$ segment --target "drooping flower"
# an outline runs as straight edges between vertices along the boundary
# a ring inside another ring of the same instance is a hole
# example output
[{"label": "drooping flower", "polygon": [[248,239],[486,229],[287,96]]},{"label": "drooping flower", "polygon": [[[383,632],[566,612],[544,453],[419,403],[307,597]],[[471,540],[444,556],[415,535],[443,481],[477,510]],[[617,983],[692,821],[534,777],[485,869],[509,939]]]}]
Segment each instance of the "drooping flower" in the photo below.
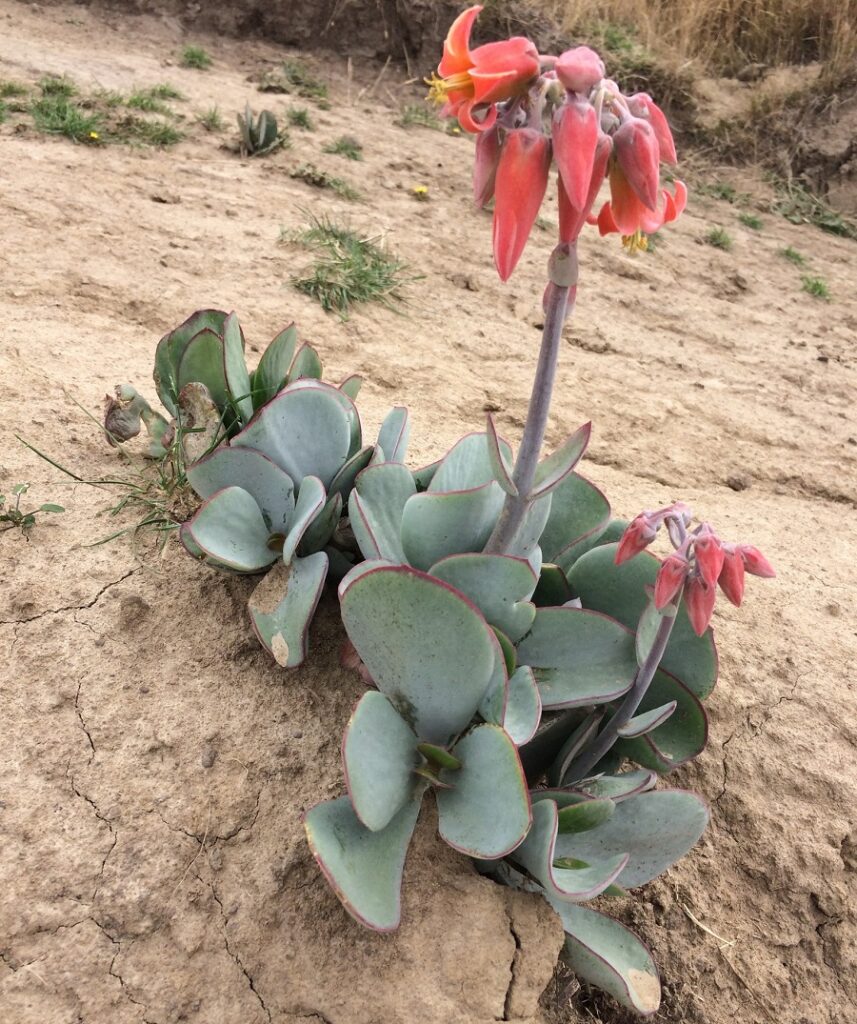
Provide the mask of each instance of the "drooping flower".
[{"label": "drooping flower", "polygon": [[637,515],[626,528],[619,542],[614,558],[615,565],[620,565],[634,557],[647,548],[654,540],[657,534],[657,529],[660,523],[653,525],[650,514],[644,512]]},{"label": "drooping flower", "polygon": [[[443,56],[435,75],[429,81],[431,98],[444,105],[442,112],[443,116],[457,116],[461,127],[473,134],[492,128],[497,115],[495,104],[521,94],[539,73],[539,56],[535,45],[524,37],[516,37],[470,49],[469,40],[473,24],[483,7],[476,5],[466,10],[454,20],[445,41]],[[474,115],[480,112],[483,116],[478,120]]]},{"label": "drooping flower", "polygon": [[687,584],[684,593],[685,605],[692,628],[698,636],[702,636],[709,624],[712,616],[716,599],[716,586],[707,584],[700,575],[692,575]]},{"label": "drooping flower", "polygon": [[481,208],[493,198],[495,189],[496,176],[501,150],[501,135],[499,127],[495,124],[492,128],[482,132],[477,136],[475,147],[475,156],[473,178],[473,186],[474,198],[477,207]]},{"label": "drooping flower", "polygon": [[554,65],[554,69],[559,80],[570,92],[585,94],[605,76],[605,67],[603,61],[597,53],[588,47],[580,46],[564,52],[557,59]]},{"label": "drooping flower", "polygon": [[707,523],[702,525],[694,541],[694,555],[700,574],[705,582],[712,587],[716,586],[724,561],[725,556],[721,542]]},{"label": "drooping flower", "polygon": [[656,578],[654,597],[655,607],[659,610],[665,608],[681,589],[688,574],[690,567],[688,560],[682,554],[675,552],[667,557],[662,563]]},{"label": "drooping flower", "polygon": [[588,218],[606,173],[607,166],[612,149],[612,140],[606,133],[600,132],[597,140],[593,165],[588,191],[584,203],[580,208],[576,208],[567,195],[561,173],[558,177],[559,234],[561,243],[571,243],[577,240]]},{"label": "drooping flower", "polygon": [[551,131],[554,156],[567,197],[573,207],[579,210],[584,207],[592,179],[599,133],[598,119],[594,107],[587,101],[575,100],[561,104],[554,112]]},{"label": "drooping flower", "polygon": [[619,232],[623,237],[623,244],[632,251],[646,248],[646,235],[653,234],[665,224],[675,220],[683,211],[687,202],[687,189],[683,182],[675,180],[673,194],[662,188],[656,209],[652,210],[646,207],[631,187],[621,169],[615,162],[609,172],[611,198],[602,207],[597,219],[600,235]]},{"label": "drooping flower", "polygon": [[538,129],[524,127],[509,131],[503,144],[496,173],[493,227],[493,247],[495,264],[502,281],[508,280],[522,253],[537,216],[546,190],[551,159],[551,141]]},{"label": "drooping flower", "polygon": [[745,570],[743,558],[733,545],[724,545],[723,549],[724,557],[723,563],[718,580],[719,585],[729,601],[737,607],[741,606],[745,584]]},{"label": "drooping flower", "polygon": [[647,93],[637,93],[627,98],[628,107],[632,114],[639,118],[647,119],[651,125],[658,143],[661,161],[673,165],[677,164],[677,156],[673,136],[666,116]]},{"label": "drooping flower", "polygon": [[740,553],[746,571],[753,575],[764,578],[773,578],[777,575],[770,563],[760,551],[755,546],[743,544],[737,546],[736,550]]}]

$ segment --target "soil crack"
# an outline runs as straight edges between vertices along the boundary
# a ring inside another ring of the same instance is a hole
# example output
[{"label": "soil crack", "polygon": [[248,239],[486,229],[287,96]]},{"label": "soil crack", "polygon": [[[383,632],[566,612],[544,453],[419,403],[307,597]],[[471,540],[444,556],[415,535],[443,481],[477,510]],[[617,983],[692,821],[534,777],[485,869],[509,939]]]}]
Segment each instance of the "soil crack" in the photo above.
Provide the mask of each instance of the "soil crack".
[{"label": "soil crack", "polygon": [[70,611],[80,611],[92,608],[106,591],[123,582],[133,575],[141,571],[141,566],[136,566],[115,580],[109,582],[99,589],[92,599],[82,604],[65,606],[59,608],[46,610],[35,615],[20,619],[0,620],[0,625],[6,625],[19,626],[33,622],[50,615],[59,614]]},{"label": "soil crack", "polygon": [[512,1002],[517,981],[517,971],[521,956],[521,941],[516,929],[512,915],[507,911],[507,915],[510,933],[515,945],[515,948],[510,966],[510,978],[504,1002],[504,1010],[502,1020],[509,1021],[513,1019],[510,1015],[512,1007]]}]

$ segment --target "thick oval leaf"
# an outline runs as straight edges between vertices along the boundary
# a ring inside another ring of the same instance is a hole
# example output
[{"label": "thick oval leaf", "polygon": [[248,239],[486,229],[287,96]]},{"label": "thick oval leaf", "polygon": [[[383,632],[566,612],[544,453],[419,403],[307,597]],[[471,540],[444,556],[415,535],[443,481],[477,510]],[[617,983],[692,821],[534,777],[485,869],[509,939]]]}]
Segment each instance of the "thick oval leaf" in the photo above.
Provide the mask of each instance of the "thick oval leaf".
[{"label": "thick oval leaf", "polygon": [[662,773],[666,773],[698,756],[706,746],[708,735],[708,721],[704,706],[690,690],[668,673],[658,670],[639,708],[640,715],[674,702],[677,708],[665,722],[639,738],[620,740],[613,749],[644,767]]},{"label": "thick oval leaf", "polygon": [[447,557],[434,564],[429,570],[430,574],[450,584],[476,604],[488,622],[499,629],[515,644],[531,628],[535,615],[535,606],[529,601],[537,582],[530,565],[523,559],[508,556],[479,553],[466,553]]},{"label": "thick oval leaf", "polygon": [[637,669],[633,636],[617,622],[601,614],[574,608],[538,608],[531,632],[518,645],[518,663],[533,666],[545,708],[559,708],[604,703],[614,700],[630,689]]},{"label": "thick oval leaf", "polygon": [[599,489],[579,475],[572,472],[553,491],[549,517],[540,538],[544,561],[557,564],[567,572],[576,559],[593,545],[609,523],[610,503]]},{"label": "thick oval leaf", "polygon": [[487,417],[487,425],[486,436],[488,447],[488,455],[495,479],[504,492],[514,497],[518,496],[518,489],[513,480],[513,470],[509,459],[504,452],[490,412]]},{"label": "thick oval leaf", "polygon": [[401,881],[407,851],[419,813],[420,801],[417,797],[409,801],[383,830],[373,832],[360,823],[348,797],[341,798],[314,806],[305,816],[304,823],[310,850],[346,910],[361,923],[377,931],[388,932],[397,929],[401,916]]},{"label": "thick oval leaf", "polygon": [[424,491],[428,489],[435,474],[440,465],[440,460],[419,468],[412,472],[417,491]]},{"label": "thick oval leaf", "polygon": [[206,309],[195,312],[179,326],[161,338],[156,349],[154,379],[159,398],[172,415],[176,415],[179,389],[178,382],[178,368],[187,345],[201,330],[208,329],[220,335],[227,313],[220,310]]},{"label": "thick oval leaf", "polygon": [[622,1005],[642,1015],[654,1014],[660,1006],[660,982],[656,966],[647,948],[623,925],[601,913],[581,906],[572,906],[550,898],[551,903],[561,917],[567,936],[565,947],[569,966],[579,978],[610,994]]},{"label": "thick oval leaf", "polygon": [[673,618],[674,606],[670,605],[661,612],[655,606],[653,599],[649,599],[643,611],[636,628],[635,646],[638,664],[642,667],[651,652],[663,619],[669,614]]},{"label": "thick oval leaf", "polygon": [[321,380],[323,369],[321,360],[316,349],[308,344],[303,344],[297,352],[291,365],[288,375],[289,384],[301,379]]},{"label": "thick oval leaf", "polygon": [[407,502],[402,516],[401,535],[404,552],[409,564],[426,571],[441,559],[449,555],[467,552],[481,552],[490,536],[503,502],[503,492],[494,480],[472,490],[441,492],[430,491],[417,494]]},{"label": "thick oval leaf", "polygon": [[352,528],[360,550],[366,559],[381,559],[398,564],[406,563],[401,537],[402,519],[406,502],[416,494],[416,487],[411,473],[400,463],[379,463],[364,470],[358,475],[349,502],[349,512]]},{"label": "thick oval leaf", "polygon": [[580,427],[576,432],[568,437],[561,447],[541,462],[537,467],[531,497],[538,498],[554,491],[569,475],[580,460],[589,442],[592,426],[590,422]]},{"label": "thick oval leaf", "polygon": [[521,666],[509,677],[508,697],[502,724],[516,746],[521,746],[529,742],[535,734],[541,721],[542,706],[540,693],[532,669],[528,666]]},{"label": "thick oval leaf", "polygon": [[343,760],[347,786],[354,810],[363,825],[373,831],[384,829],[407,801],[413,790],[413,771],[420,761],[417,751],[417,738],[386,697],[377,691],[369,691],[362,697],[350,719],[343,740]]},{"label": "thick oval leaf", "polygon": [[648,791],[616,803],[616,810],[610,819],[594,830],[580,834],[560,836],[557,846],[557,853],[563,857],[571,857],[592,863],[612,858],[621,853],[631,854],[627,864],[616,880],[623,888],[633,888],[645,884],[661,874],[689,851],[702,835],[708,821],[708,811],[702,800],[693,793],[679,790]]},{"label": "thick oval leaf", "polygon": [[558,811],[558,831],[560,835],[578,833],[588,831],[599,826],[612,817],[616,806],[613,801],[608,798],[586,800],[560,807]]},{"label": "thick oval leaf", "polygon": [[282,558],[285,564],[289,563],[310,526],[325,506],[326,496],[322,482],[316,476],[307,476],[299,483],[299,492],[289,530],[282,547]]},{"label": "thick oval leaf", "polygon": [[[654,585],[660,560],[646,551],[617,567],[614,563],[616,544],[595,547],[578,560],[569,573],[570,584],[583,601],[584,607],[598,610],[614,617],[634,631],[648,602],[646,587]],[[713,690],[717,676],[717,658],[712,632],[709,628],[702,637],[697,637],[690,624],[682,601],[661,667],[674,675],[702,700]]]},{"label": "thick oval leaf", "polygon": [[407,453],[407,449],[410,432],[410,423],[408,410],[404,407],[395,407],[386,415],[379,432],[378,445],[384,452],[385,461],[393,463],[404,463]]},{"label": "thick oval leaf", "polygon": [[558,607],[564,605],[573,598],[573,593],[564,572],[556,564],[544,563],[541,567],[538,585],[533,595],[533,602],[539,607]]},{"label": "thick oval leaf", "polygon": [[461,763],[461,769],[441,772],[441,779],[453,788],[438,790],[436,796],[439,815],[439,834],[450,846],[468,855],[488,859],[495,859],[506,855],[522,842],[530,827],[532,819],[528,790],[515,745],[503,729],[494,725],[486,724],[478,726],[461,739],[453,749],[453,754]]},{"label": "thick oval leaf", "polygon": [[267,546],[270,534],[258,505],[252,496],[240,487],[227,487],[217,492],[201,505],[194,517],[182,526],[181,537],[186,535],[192,540],[194,547],[230,570],[241,573],[257,573],[271,565],[279,556],[279,552]]},{"label": "thick oval leaf", "polygon": [[548,783],[553,786],[562,786],[569,767],[581,752],[596,736],[603,720],[606,709],[600,709],[591,713],[571,732],[553,761],[548,772]]},{"label": "thick oval leaf", "polygon": [[653,788],[657,781],[657,776],[654,772],[645,770],[629,771],[618,776],[602,776],[596,779],[587,780],[581,783],[576,787],[576,791],[585,793],[595,798],[608,797],[616,802]]},{"label": "thick oval leaf", "polygon": [[204,384],[217,407],[222,410],[227,407],[229,399],[224,367],[223,340],[220,335],[209,329],[204,329],[195,335],[185,347],[177,372],[177,384],[179,393],[189,383],[198,382]]},{"label": "thick oval leaf", "polygon": [[260,410],[251,421],[231,442],[232,446],[246,446],[262,452],[289,474],[298,488],[305,476],[317,476],[326,487],[348,459],[351,436],[351,427],[345,408],[330,392],[336,391],[313,383],[311,387],[288,387]]},{"label": "thick oval leaf", "polygon": [[262,453],[250,448],[222,445],[187,468],[187,478],[196,493],[203,499],[209,498],[217,491],[230,486],[237,486],[248,492],[256,501],[269,532],[286,534],[294,508],[294,489],[292,480],[288,474]]},{"label": "thick oval leaf", "polygon": [[223,367],[229,398],[233,409],[242,425],[248,423],[252,417],[254,409],[252,397],[252,387],[244,356],[244,340],[237,316],[233,311],[226,319],[223,326]]},{"label": "thick oval leaf", "polygon": [[338,402],[348,418],[351,434],[349,448],[347,457],[350,458],[357,453],[362,444],[362,426],[359,413],[354,402],[347,393],[320,380],[303,376],[289,385],[289,390],[310,390],[327,394]]},{"label": "thick oval leaf", "polygon": [[496,637],[476,608],[461,595],[440,581],[405,566],[381,566],[346,578],[340,587],[342,619],[348,635],[378,688],[388,696],[422,741],[445,745],[468,725],[491,681],[495,667]]},{"label": "thick oval leaf", "polygon": [[[494,471],[489,454],[486,433],[476,432],[464,436],[455,444],[441,461],[429,484],[428,489],[433,492],[453,492],[469,490],[494,482]],[[499,442],[502,453],[507,459],[511,459],[511,450],[505,441]]]},{"label": "thick oval leaf", "polygon": [[304,556],[323,549],[328,545],[341,518],[343,505],[341,494],[334,494],[323,506],[311,521],[304,532],[296,549],[299,555]]},{"label": "thick oval leaf", "polygon": [[339,389],[349,397],[352,401],[356,401],[358,395],[362,386],[363,379],[360,375],[352,374],[345,378],[339,385]]},{"label": "thick oval leaf", "polygon": [[330,496],[341,494],[343,502],[347,502],[357,476],[364,469],[368,466],[377,450],[375,446],[365,446],[352,455],[332,480],[328,490]]},{"label": "thick oval leaf", "polygon": [[293,558],[289,565],[279,561],[259,584],[249,599],[248,607],[254,631],[262,644],[282,667],[296,667],[302,663],[307,653],[309,627],[318,602],[327,573],[328,559],[324,552],[318,552],[303,558]]},{"label": "thick oval leaf", "polygon": [[286,384],[289,369],[293,360],[297,343],[297,329],[293,322],[273,338],[263,354],[252,378],[253,392],[253,403],[256,410],[268,403]]},{"label": "thick oval leaf", "polygon": [[618,736],[624,739],[634,739],[645,735],[664,723],[676,709],[678,703],[674,700],[642,713],[632,718],[623,726],[617,730]]},{"label": "thick oval leaf", "polygon": [[574,858],[581,863],[579,867],[557,867],[558,815],[557,805],[552,799],[542,799],[532,805],[533,825],[526,839],[512,854],[512,859],[523,867],[544,886],[546,892],[560,900],[582,902],[594,898],[615,881],[627,863],[628,854],[601,859],[598,863],[590,862],[583,863],[582,858]]}]

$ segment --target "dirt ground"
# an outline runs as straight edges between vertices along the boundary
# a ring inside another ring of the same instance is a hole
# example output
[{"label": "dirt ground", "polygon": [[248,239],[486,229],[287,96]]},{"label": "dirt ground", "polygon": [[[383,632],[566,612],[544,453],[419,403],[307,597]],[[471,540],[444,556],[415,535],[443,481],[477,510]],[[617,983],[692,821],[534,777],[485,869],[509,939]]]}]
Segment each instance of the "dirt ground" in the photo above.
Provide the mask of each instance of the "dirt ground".
[{"label": "dirt ground", "polygon": [[[335,601],[325,597],[306,668],[289,674],[273,665],[251,635],[244,608],[252,583],[208,573],[171,542],[162,559],[142,558],[127,539],[90,548],[116,526],[101,514],[112,494],[70,481],[19,444],[17,433],[88,478],[127,472],[71,397],[97,415],[103,394],[126,380],[149,392],[155,341],[196,307],[237,308],[254,352],[291,318],[321,350],[331,380],[356,371],[367,378],[360,402],[370,436],[390,404],[407,403],[414,417],[413,465],[435,457],[491,409],[508,437],[519,436],[539,337],[541,290],[552,231],[537,231],[511,284],[501,286],[490,264],[490,221],[469,202],[471,140],[394,124],[395,104],[415,100],[399,71],[357,66],[349,81],[344,58],[310,58],[331,89],[332,109],[312,109],[316,132],[291,131],[293,147],[261,160],[242,160],[219,144],[234,137],[233,112],[262,100],[246,77],[279,54],[264,43],[184,38],[172,22],[93,15],[79,6],[40,8],[0,0],[0,76],[33,82],[46,73],[66,73],[82,86],[124,90],[169,81],[187,95],[186,114],[218,105],[231,124],[223,138],[193,128],[189,140],[169,150],[89,147],[0,126],[0,491],[29,480],[33,499],[67,506],[24,539],[16,531],[0,534],[0,828],[0,1019],[6,1024],[388,1024],[627,1020],[612,1003],[552,974],[561,938],[555,917],[540,901],[495,887],[439,841],[427,814],[407,864],[403,928],[393,937],[370,935],[345,916],[305,849],[299,818],[303,808],[342,789],[338,741],[362,683],[336,666]],[[651,945],[662,970],[666,1000],[655,1021],[707,1024],[846,1024],[857,1019],[857,809],[854,578],[857,473],[855,244],[766,214],[761,232],[743,227],[733,205],[698,196],[652,254],[630,258],[613,239],[585,236],[578,313],[566,332],[549,440],[554,443],[590,417],[596,424],[586,470],[625,516],[681,496],[731,538],[756,542],[780,571],[774,583],[752,581],[740,612],[722,602],[715,616],[723,673],[709,704],[712,737],[704,755],[675,778],[710,801],[713,823],[697,848],[664,878],[611,907]],[[343,323],[289,285],[307,254],[277,241],[281,228],[300,228],[311,210],[380,235],[424,277],[408,286],[405,315],[370,305]],[[349,202],[289,178],[288,170],[308,160],[362,189],[364,202]],[[176,67],[177,51],[188,40],[206,45],[216,64],[206,73]],[[363,164],[324,154],[321,146],[345,132],[363,142]],[[814,300],[801,291],[802,272],[825,277],[832,301]],[[735,238],[731,253],[698,242],[713,225]],[[778,255],[788,245],[809,259],[803,272]],[[275,112],[297,101],[268,95]],[[415,201],[414,185],[428,186],[428,202]]]}]

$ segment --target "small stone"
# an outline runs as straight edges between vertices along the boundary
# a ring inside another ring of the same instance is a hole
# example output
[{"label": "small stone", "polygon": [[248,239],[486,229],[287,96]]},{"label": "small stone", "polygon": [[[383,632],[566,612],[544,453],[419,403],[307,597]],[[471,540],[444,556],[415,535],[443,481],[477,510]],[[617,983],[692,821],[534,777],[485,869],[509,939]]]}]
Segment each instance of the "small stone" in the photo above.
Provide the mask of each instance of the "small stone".
[{"label": "small stone", "polygon": [[200,760],[203,767],[207,769],[212,767],[217,759],[217,751],[210,747],[207,747],[202,753]]},{"label": "small stone", "polygon": [[121,629],[132,629],[139,625],[151,610],[149,605],[140,595],[132,594],[122,597],[120,602],[119,621]]},{"label": "small stone", "polygon": [[292,737],[295,739],[301,739],[303,736],[303,732],[299,730],[296,730],[292,732]]},{"label": "small stone", "polygon": [[726,481],[727,486],[733,490],[738,492],[746,490],[751,486],[751,482],[749,478],[743,475],[736,474],[728,477]]}]

